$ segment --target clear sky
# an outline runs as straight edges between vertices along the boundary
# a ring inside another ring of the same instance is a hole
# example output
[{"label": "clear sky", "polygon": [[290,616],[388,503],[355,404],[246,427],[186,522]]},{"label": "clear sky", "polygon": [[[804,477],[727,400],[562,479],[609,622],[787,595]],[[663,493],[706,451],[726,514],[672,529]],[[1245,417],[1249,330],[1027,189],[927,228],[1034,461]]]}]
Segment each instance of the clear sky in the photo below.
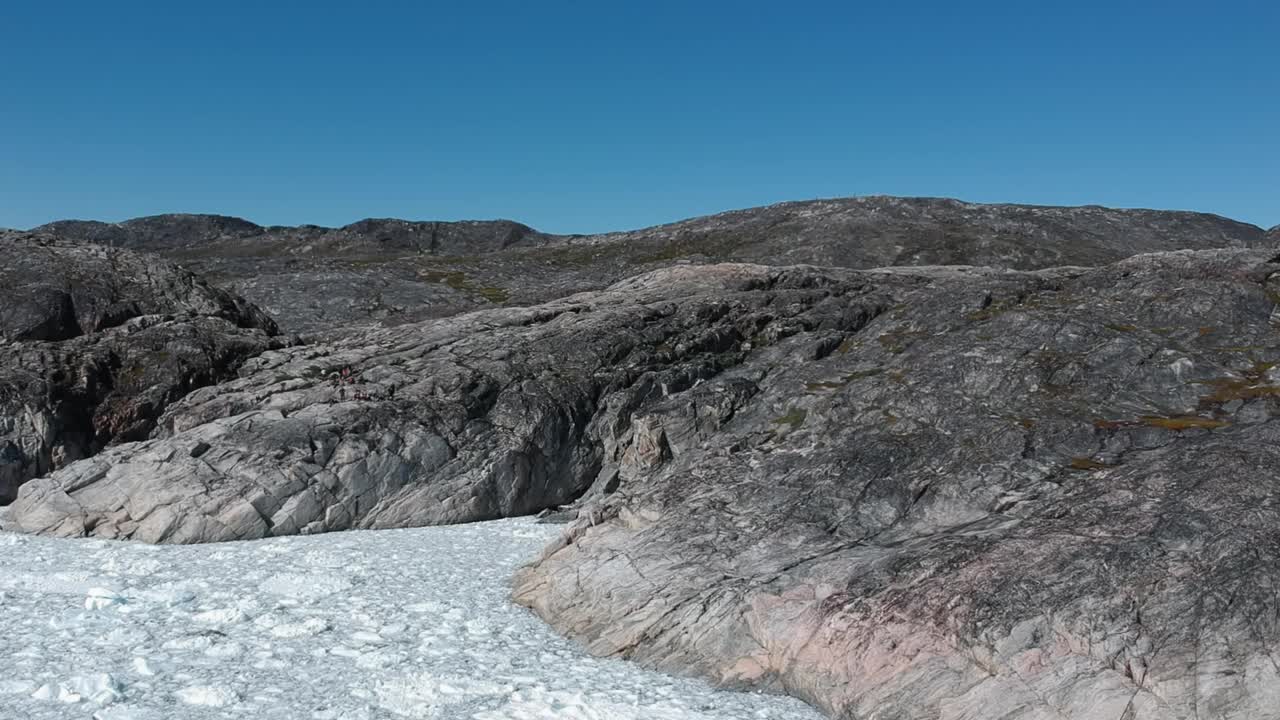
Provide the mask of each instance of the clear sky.
[{"label": "clear sky", "polygon": [[1280,1],[1000,2],[559,1],[471,2],[177,2],[10,0],[0,5],[0,226],[25,227],[68,216],[112,220],[163,212],[217,212],[271,224],[343,224],[367,216],[420,219],[511,218],[557,233],[621,229],[782,200],[868,194],[953,196],[968,200],[1177,208],[1214,212],[1266,226],[1280,223]]}]

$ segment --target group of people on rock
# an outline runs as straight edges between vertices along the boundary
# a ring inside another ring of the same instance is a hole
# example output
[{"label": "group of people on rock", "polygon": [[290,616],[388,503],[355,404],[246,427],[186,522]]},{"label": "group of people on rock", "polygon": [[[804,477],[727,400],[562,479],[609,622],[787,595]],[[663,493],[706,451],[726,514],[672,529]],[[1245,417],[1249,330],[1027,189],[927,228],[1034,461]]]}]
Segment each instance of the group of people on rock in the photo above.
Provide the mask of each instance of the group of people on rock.
[{"label": "group of people on rock", "polygon": [[[338,400],[344,403],[347,399],[347,386],[352,386],[352,399],[359,401],[365,401],[373,399],[368,386],[363,383],[358,383],[358,373],[349,366],[345,366],[339,371],[331,373],[329,379],[330,385],[338,391]],[[383,399],[394,400],[396,391],[396,384],[378,385],[383,391]]]}]

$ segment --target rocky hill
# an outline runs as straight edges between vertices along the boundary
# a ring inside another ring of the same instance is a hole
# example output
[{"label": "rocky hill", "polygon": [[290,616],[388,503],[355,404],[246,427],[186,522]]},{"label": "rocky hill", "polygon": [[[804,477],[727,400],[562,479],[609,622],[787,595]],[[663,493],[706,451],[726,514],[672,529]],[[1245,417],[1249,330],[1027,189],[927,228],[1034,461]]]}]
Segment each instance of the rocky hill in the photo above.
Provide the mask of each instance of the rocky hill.
[{"label": "rocky hill", "polygon": [[72,220],[55,222],[39,227],[33,231],[102,244],[161,252],[174,252],[219,246],[229,255],[237,251],[288,254],[340,254],[347,251],[362,253],[381,252],[392,254],[464,255],[490,253],[511,247],[544,244],[551,238],[523,225],[508,221],[417,222],[392,219],[365,219],[340,228],[306,225],[294,227],[264,227],[240,218],[202,214],[170,214],[138,218],[118,223]]},{"label": "rocky hill", "polygon": [[516,581],[515,597],[598,653],[619,655],[664,669],[794,693],[838,717],[1093,718],[1270,717],[1280,676],[1269,658],[1280,635],[1274,589],[1280,578],[1279,342],[1273,329],[1280,274],[1274,251],[1220,250],[1142,255],[1102,267],[1019,271],[966,267],[854,270],[736,264],[669,268],[537,307],[499,309],[348,335],[329,343],[269,350],[241,368],[240,378],[195,391],[168,408],[149,441],[117,446],[23,486],[6,526],[30,532],[182,542],[477,519],[536,511],[577,498],[578,517],[565,538]]},{"label": "rocky hill", "polygon": [[[203,235],[170,232],[174,219],[143,222],[150,234],[108,246],[46,234],[7,233],[0,373],[0,479],[17,498],[0,516],[5,530],[178,543],[466,521],[550,511],[571,521],[565,536],[515,579],[514,598],[595,652],[732,685],[790,692],[838,718],[1277,718],[1280,558],[1280,253],[1264,230],[1211,216],[1180,213],[968,205],[951,201],[871,198],[778,205],[618,235],[555,237],[467,224],[474,240],[418,245],[413,231],[382,243],[358,232],[322,242],[329,229],[256,229],[245,222],[187,215]],[[219,271],[230,286],[260,290],[282,317],[333,331],[305,342],[283,338],[257,307],[168,263],[121,247],[148,247]],[[360,315],[352,303],[393,276],[410,310]],[[333,278],[364,279],[353,291],[339,290]]]},{"label": "rocky hill", "polygon": [[155,420],[169,403],[194,388],[232,377],[241,361],[282,344],[273,321],[253,305],[155,257],[97,245],[69,242],[49,235],[3,232],[0,237],[5,263],[0,269],[0,503],[12,500],[20,483],[92,454],[111,443],[148,437]]},{"label": "rocky hill", "polygon": [[1263,242],[1263,229],[1217,216],[1184,212],[971,204],[946,199],[868,197],[788,203],[732,212],[635,231],[600,235],[548,235],[509,221],[447,223],[368,219],[342,228],[258,226],[236,218],[201,215],[165,215],[111,224],[64,220],[39,229],[67,237],[155,251],[240,294],[269,311],[286,330],[322,334],[354,325],[395,324],[499,305],[529,305],[581,291],[601,289],[629,275],[676,264],[736,261],[863,268],[897,265],[970,264],[1026,269],[1065,265],[1099,265],[1138,253],[1172,249],[1252,246]]}]

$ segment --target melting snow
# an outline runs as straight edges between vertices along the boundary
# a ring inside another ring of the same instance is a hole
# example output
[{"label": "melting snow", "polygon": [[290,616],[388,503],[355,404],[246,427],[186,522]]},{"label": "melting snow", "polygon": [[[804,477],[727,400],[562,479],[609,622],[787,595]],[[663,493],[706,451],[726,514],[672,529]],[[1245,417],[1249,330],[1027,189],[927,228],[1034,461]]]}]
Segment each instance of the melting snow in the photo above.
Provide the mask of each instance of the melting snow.
[{"label": "melting snow", "polygon": [[551,540],[558,529],[519,519],[469,525],[407,530],[363,531],[204,546],[166,546],[39,538],[0,533],[0,657],[7,659],[0,685],[0,720],[74,718],[82,720],[244,719],[285,720],[456,720],[816,720],[820,715],[797,701],[776,696],[716,691],[699,681],[661,675],[618,660],[592,658],[507,599],[510,574]]}]

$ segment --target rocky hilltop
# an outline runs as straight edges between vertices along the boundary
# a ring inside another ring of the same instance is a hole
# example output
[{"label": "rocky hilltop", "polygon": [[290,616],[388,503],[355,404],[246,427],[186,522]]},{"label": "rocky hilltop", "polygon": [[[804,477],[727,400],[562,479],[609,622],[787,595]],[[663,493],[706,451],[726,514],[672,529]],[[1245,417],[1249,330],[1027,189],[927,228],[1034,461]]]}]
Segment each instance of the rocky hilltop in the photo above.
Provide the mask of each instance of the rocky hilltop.
[{"label": "rocky hilltop", "polygon": [[282,342],[272,319],[242,299],[156,257],[39,234],[0,232],[0,249],[6,260],[0,268],[0,502],[11,501],[20,483],[92,454],[113,442],[145,438],[167,404],[192,389],[232,377],[240,362]]},{"label": "rocky hilltop", "polygon": [[[189,542],[474,520],[552,510],[571,520],[565,535],[517,577],[513,597],[592,650],[723,683],[794,693],[837,718],[1277,718],[1280,557],[1280,259],[1261,230],[1210,216],[869,199],[749,210],[766,231],[723,230],[735,253],[760,252],[809,209],[812,244],[862,248],[840,224],[884,206],[906,213],[893,237],[923,237],[913,218],[966,211],[1007,220],[1023,235],[954,231],[955,244],[987,265],[928,265],[967,258],[943,239],[876,268],[730,263],[686,238],[741,226],[735,213],[649,231],[670,255],[637,264],[669,264],[593,289],[522,307],[513,296],[471,312],[348,329],[304,343],[283,340],[245,303],[243,318],[183,296],[183,312],[93,323],[102,313],[55,310],[14,323],[13,352],[88,358],[91,341],[110,344],[117,398],[139,398],[134,422],[41,467],[1,517],[6,529],[55,535]],[[194,353],[177,367],[197,370],[190,383],[126,384],[127,348],[157,348],[128,336],[167,325],[158,347],[192,326],[221,328],[203,348],[232,347],[226,363],[197,366]],[[619,258],[644,258],[647,239],[561,237],[479,255],[501,268],[558,256],[596,283]],[[16,423],[31,408],[53,407],[42,390],[0,407],[14,444],[71,433]],[[33,318],[73,316],[88,335],[36,340]],[[77,372],[37,364],[34,374],[82,393]],[[190,277],[162,262],[127,253],[127,263],[151,263],[151,276]],[[78,239],[63,252],[109,253]],[[23,238],[13,251],[34,254],[44,241]],[[867,239],[864,259],[886,250]]]},{"label": "rocky hilltop", "polygon": [[340,228],[327,228],[313,225],[264,227],[240,218],[202,214],[170,214],[138,218],[118,223],[72,220],[58,221],[39,227],[33,231],[102,244],[161,252],[177,252],[226,245],[226,255],[236,251],[293,254],[339,254],[350,251],[360,252],[413,253],[431,255],[464,255],[490,253],[513,247],[545,244],[552,238],[518,223],[507,221],[421,222],[392,219],[365,219]]},{"label": "rocky hilltop", "polygon": [[731,212],[636,231],[598,235],[548,235],[510,221],[447,223],[367,219],[342,228],[259,226],[241,219],[206,215],[164,215],[112,224],[67,220],[38,228],[66,237],[157,252],[240,294],[267,310],[288,331],[324,334],[357,325],[402,323],[500,305],[527,305],[606,286],[637,273],[682,263],[747,262],[865,268],[898,265],[969,264],[1028,269],[1062,265],[1099,265],[1143,252],[1256,245],[1263,241],[1263,229],[1212,215],[1185,212],[972,204],[946,199],[868,197],[788,203]]}]

